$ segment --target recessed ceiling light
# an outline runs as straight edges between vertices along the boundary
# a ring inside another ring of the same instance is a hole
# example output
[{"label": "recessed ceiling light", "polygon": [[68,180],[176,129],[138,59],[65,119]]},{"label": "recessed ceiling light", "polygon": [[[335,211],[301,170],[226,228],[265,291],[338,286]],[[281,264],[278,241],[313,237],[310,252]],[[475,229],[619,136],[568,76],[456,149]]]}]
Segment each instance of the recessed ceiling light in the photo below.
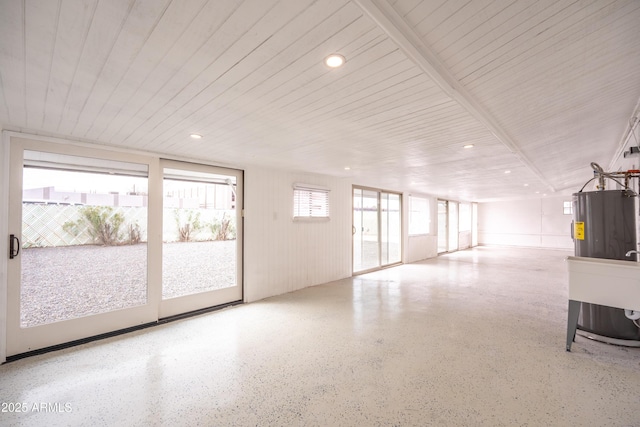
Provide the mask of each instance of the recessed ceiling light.
[{"label": "recessed ceiling light", "polygon": [[193,133],[189,135],[191,136],[190,137],[194,139],[202,139],[202,135]]},{"label": "recessed ceiling light", "polygon": [[345,57],[343,55],[337,54],[332,54],[328,56],[324,59],[324,61],[325,65],[331,68],[337,68],[343,65],[346,61]]},{"label": "recessed ceiling light", "polygon": [[505,174],[509,174],[512,172],[509,170],[505,170],[504,172]]},{"label": "recessed ceiling light", "polygon": [[530,185],[526,183],[525,182],[524,186],[527,187]]},{"label": "recessed ceiling light", "polygon": [[472,144],[466,144],[468,145],[464,145],[463,148],[467,149],[472,148],[475,146]]},{"label": "recessed ceiling light", "polygon": [[348,166],[344,167],[344,170],[350,170],[352,169]]}]

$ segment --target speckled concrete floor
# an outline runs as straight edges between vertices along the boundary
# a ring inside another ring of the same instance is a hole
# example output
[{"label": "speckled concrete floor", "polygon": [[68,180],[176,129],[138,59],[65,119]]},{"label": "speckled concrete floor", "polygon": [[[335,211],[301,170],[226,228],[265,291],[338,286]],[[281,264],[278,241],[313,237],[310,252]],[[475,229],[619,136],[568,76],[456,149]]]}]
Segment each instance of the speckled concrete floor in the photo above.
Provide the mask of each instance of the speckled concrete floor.
[{"label": "speckled concrete floor", "polygon": [[640,349],[612,346],[577,337],[570,354],[565,351],[567,292],[564,258],[571,253],[560,251],[480,247],[413,264],[371,273],[85,345],[14,362],[0,366],[0,398],[6,411],[10,404],[24,403],[25,413],[0,412],[0,425],[233,425],[376,426],[380,425],[491,426],[605,426],[640,426]]}]

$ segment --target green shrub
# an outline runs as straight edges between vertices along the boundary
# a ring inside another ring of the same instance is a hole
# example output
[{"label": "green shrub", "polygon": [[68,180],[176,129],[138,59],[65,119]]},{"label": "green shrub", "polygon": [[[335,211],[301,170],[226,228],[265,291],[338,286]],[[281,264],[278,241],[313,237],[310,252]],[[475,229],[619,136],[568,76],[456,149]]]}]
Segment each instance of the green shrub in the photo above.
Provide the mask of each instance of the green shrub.
[{"label": "green shrub", "polygon": [[236,238],[236,229],[234,223],[232,222],[232,218],[228,217],[226,213],[224,213],[222,218],[218,221],[213,222],[210,226],[211,231],[213,235],[213,240],[232,240]]},{"label": "green shrub", "polygon": [[178,231],[179,242],[189,242],[198,231],[202,229],[202,226],[200,222],[200,217],[201,213],[192,211],[191,210],[184,212],[187,216],[186,219],[182,219],[181,210],[175,210],[174,215]]},{"label": "green shrub", "polygon": [[63,230],[77,236],[85,229],[94,241],[94,243],[107,246],[116,245],[121,242],[120,227],[124,221],[124,217],[119,213],[114,213],[112,207],[102,206],[88,206],[80,209],[81,218],[77,221],[67,221],[63,226]]},{"label": "green shrub", "polygon": [[139,224],[137,222],[134,224],[130,224],[129,227],[129,244],[132,244],[131,245],[140,243],[141,239],[141,232]]}]

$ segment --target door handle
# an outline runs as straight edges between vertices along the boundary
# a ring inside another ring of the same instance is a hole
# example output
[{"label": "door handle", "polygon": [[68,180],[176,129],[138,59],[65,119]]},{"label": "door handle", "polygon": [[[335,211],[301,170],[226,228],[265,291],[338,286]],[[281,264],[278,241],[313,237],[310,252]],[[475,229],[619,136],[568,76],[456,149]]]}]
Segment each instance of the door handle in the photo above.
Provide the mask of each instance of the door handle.
[{"label": "door handle", "polygon": [[574,230],[575,226],[574,222],[572,219],[571,226],[571,231],[570,229],[571,239],[574,240],[575,240],[574,234]]},{"label": "door handle", "polygon": [[10,244],[9,259],[13,259],[19,254],[20,250],[20,242],[18,238],[13,234],[11,234],[10,237]]}]

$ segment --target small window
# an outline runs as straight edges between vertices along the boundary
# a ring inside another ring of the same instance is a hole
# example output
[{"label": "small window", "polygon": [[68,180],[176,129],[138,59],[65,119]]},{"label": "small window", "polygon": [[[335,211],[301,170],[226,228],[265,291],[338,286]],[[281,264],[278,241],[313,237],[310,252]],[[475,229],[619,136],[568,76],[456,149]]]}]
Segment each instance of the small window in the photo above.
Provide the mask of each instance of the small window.
[{"label": "small window", "polygon": [[570,201],[564,201],[563,204],[563,214],[566,215],[572,215],[573,213],[573,209],[572,202]]},{"label": "small window", "polygon": [[416,235],[427,234],[429,233],[430,221],[429,200],[424,198],[409,196],[409,235]]},{"label": "small window", "polygon": [[309,218],[318,218],[329,219],[329,189],[321,187],[304,184],[294,184],[293,211],[293,215],[294,219]]}]

